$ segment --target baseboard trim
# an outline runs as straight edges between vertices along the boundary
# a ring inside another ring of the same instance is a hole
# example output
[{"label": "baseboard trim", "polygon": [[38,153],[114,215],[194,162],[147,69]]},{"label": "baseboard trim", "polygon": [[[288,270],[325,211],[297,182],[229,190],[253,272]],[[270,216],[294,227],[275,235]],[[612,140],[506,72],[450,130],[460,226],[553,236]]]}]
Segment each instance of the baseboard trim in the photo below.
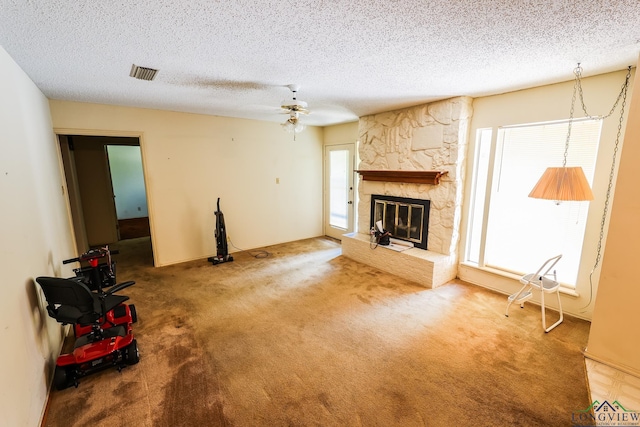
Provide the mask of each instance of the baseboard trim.
[{"label": "baseboard trim", "polygon": [[640,379],[640,371],[630,367],[620,364],[598,357],[591,354],[585,349],[583,352],[584,357],[605,365],[622,372],[633,376]]},{"label": "baseboard trim", "polygon": [[[458,278],[468,283],[508,296],[510,295],[521,286],[518,280],[507,275],[494,272],[460,263],[458,270]],[[564,314],[583,320],[591,322],[591,317],[580,312],[576,311],[574,307],[568,307],[563,298],[563,310]],[[555,304],[555,298],[550,298],[547,304],[547,308],[557,311],[558,309]],[[540,307],[540,303],[534,293],[534,298],[527,302]],[[561,297],[568,296],[574,299],[577,294],[568,293],[561,290]],[[491,281],[485,278],[491,276]],[[493,282],[495,285],[488,284]]]}]

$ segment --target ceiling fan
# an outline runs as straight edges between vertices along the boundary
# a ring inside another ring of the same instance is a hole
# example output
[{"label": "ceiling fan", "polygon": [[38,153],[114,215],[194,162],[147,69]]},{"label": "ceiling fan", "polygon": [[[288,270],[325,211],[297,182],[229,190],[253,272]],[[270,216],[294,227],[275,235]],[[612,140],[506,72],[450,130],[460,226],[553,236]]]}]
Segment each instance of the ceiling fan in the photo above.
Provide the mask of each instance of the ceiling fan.
[{"label": "ceiling fan", "polygon": [[[312,114],[306,102],[297,99],[299,84],[278,84],[256,80],[235,80],[181,72],[174,70],[166,70],[160,82],[188,89],[201,91],[194,96],[192,92],[188,92],[188,106],[196,108],[196,112],[225,116],[270,121],[279,121],[277,113],[287,114],[289,124],[282,123],[283,129],[291,132],[300,133],[307,125],[324,126],[327,122],[338,123],[351,122],[357,120],[358,116],[347,108],[336,104],[322,103],[322,98],[314,98],[312,117],[302,118],[302,115]],[[282,92],[282,88],[288,88],[294,96],[283,100],[279,106],[273,105],[273,97]]]},{"label": "ceiling fan", "polygon": [[293,92],[293,99],[290,101],[282,100],[281,107],[284,113],[289,115],[289,118],[282,125],[285,130],[294,133],[294,141],[295,139],[295,134],[304,130],[305,126],[300,120],[300,114],[309,114],[308,104],[305,102],[297,99],[297,92],[300,86],[295,84],[286,85]]}]

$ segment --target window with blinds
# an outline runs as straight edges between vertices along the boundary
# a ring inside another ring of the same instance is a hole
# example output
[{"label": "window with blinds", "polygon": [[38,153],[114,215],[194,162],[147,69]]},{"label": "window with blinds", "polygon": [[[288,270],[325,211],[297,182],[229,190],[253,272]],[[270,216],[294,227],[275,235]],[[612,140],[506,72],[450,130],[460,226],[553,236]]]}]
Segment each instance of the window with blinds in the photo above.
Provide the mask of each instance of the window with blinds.
[{"label": "window with blinds", "polygon": [[[474,176],[467,259],[480,265],[519,274],[535,270],[543,260],[560,253],[564,256],[557,267],[558,279],[569,286],[575,286],[581,254],[589,202],[564,202],[557,204],[551,201],[530,198],[527,196],[547,167],[562,165],[569,122],[552,122],[498,128],[496,138],[492,141],[492,131],[487,129],[480,130],[478,134],[478,147],[474,170],[482,172]],[[582,166],[590,185],[592,183],[601,129],[601,120],[579,120],[573,122],[566,166]]]}]

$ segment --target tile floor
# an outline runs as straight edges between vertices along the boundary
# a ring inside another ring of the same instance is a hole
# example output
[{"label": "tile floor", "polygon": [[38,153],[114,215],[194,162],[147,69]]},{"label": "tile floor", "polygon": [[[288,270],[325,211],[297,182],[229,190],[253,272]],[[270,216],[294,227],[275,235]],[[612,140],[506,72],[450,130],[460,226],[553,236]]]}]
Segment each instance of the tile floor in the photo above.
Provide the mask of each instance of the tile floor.
[{"label": "tile floor", "polygon": [[611,402],[618,401],[627,411],[636,411],[640,412],[640,378],[634,376],[588,358],[585,358],[586,367],[591,395],[591,401],[597,400],[600,402],[606,401]]}]

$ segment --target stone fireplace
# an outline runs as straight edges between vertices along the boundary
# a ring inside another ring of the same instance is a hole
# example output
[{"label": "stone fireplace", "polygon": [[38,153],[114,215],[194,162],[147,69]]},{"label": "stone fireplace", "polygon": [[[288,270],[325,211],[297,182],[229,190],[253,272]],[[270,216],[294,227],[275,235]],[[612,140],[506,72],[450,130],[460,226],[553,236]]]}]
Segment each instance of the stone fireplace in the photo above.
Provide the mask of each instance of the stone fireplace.
[{"label": "stone fireplace", "polygon": [[[358,168],[362,177],[359,184],[358,221],[357,232],[346,235],[343,241],[343,255],[430,287],[436,287],[456,277],[457,273],[459,235],[464,184],[465,160],[470,119],[472,114],[472,99],[467,96],[432,103],[379,114],[361,117],[359,123],[359,154],[361,161]],[[379,247],[374,250],[370,249],[369,240],[373,213],[372,200],[380,196],[404,199],[427,200],[430,205],[428,216],[426,249],[417,247],[401,252],[397,252]],[[424,180],[425,175],[436,178]]]}]

